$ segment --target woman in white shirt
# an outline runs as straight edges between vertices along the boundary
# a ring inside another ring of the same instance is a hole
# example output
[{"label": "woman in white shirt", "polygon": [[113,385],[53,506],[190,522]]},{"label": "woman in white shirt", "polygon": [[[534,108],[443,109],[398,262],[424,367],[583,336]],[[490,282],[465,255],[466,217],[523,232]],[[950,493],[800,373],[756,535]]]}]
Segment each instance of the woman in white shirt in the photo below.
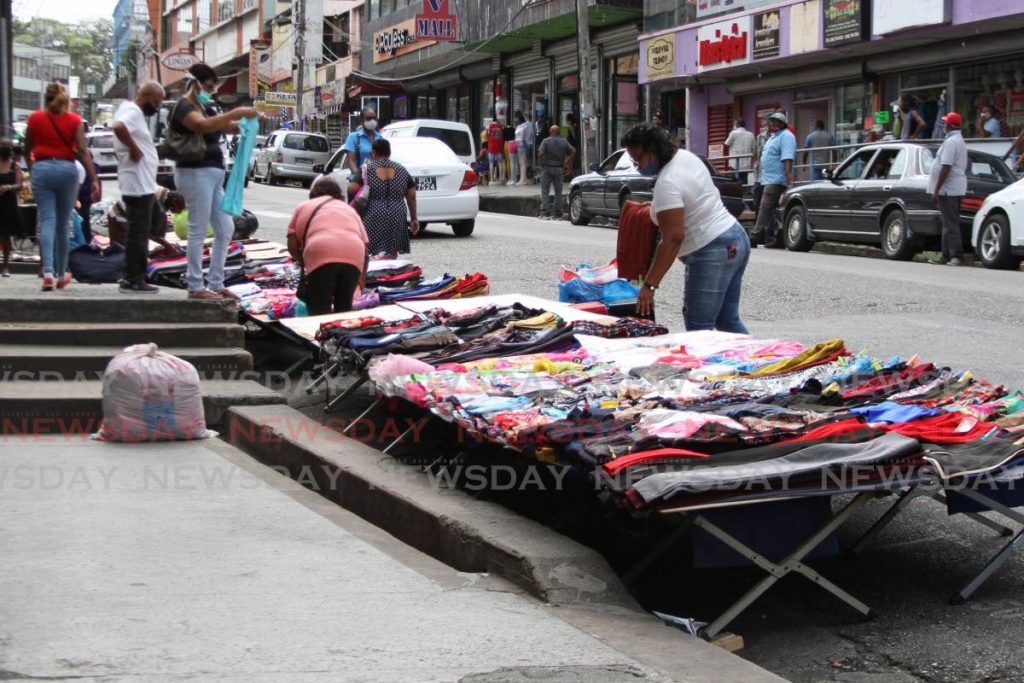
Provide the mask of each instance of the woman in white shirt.
[{"label": "woman in white shirt", "polygon": [[686,265],[683,313],[686,330],[715,330],[746,334],[747,329],[738,315],[743,276],[750,254],[750,243],[746,232],[725,207],[706,167],[700,158],[685,150],[678,150],[665,130],[641,124],[628,131],[621,141],[642,175],[656,176],[650,217],[659,228],[661,237],[638,297],[637,310],[640,315],[648,315],[653,310],[654,294],[677,257]]}]

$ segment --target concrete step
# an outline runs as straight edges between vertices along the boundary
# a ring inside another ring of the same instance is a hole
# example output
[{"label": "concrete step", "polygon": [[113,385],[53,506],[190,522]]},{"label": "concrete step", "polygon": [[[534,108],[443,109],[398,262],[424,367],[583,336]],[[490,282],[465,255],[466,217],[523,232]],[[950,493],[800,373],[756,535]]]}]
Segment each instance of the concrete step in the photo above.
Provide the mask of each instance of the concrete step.
[{"label": "concrete step", "polygon": [[[102,416],[102,381],[95,380],[62,382],[8,381],[0,382],[0,435],[14,436],[40,434],[59,435],[92,433],[98,429]],[[284,403],[284,397],[279,393],[251,380],[203,380],[202,387],[206,421],[209,426],[221,424],[230,406],[252,406]]]},{"label": "concrete step", "polygon": [[[0,344],[0,381],[36,379],[46,381],[100,378],[111,359],[124,349],[119,346],[71,346]],[[192,364],[202,376],[227,377],[253,368],[253,359],[250,353],[241,348],[225,348],[193,347],[189,348],[161,347],[163,351],[183,359]]]},{"label": "concrete step", "polygon": [[148,323],[30,322],[0,322],[0,344],[35,344],[77,346],[114,346],[120,348],[139,343],[155,343],[163,347],[218,347],[222,348],[243,347],[245,340],[245,328],[235,323],[178,323],[173,325],[153,322]]}]

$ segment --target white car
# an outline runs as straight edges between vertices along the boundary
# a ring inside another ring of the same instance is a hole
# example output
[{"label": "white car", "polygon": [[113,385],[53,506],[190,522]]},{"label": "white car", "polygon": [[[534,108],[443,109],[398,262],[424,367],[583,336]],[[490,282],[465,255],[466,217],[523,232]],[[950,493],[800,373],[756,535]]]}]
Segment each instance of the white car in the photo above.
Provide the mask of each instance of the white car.
[{"label": "white car", "polygon": [[[479,209],[478,176],[468,165],[461,161],[447,145],[433,138],[425,137],[400,137],[389,140],[392,149],[391,160],[403,165],[412,176],[417,186],[416,200],[418,217],[422,230],[430,223],[445,223],[451,225],[455,236],[468,236],[472,234]],[[321,176],[332,177],[346,193],[349,180],[349,170],[346,164],[347,152],[342,149],[337,151],[326,165],[313,167]]]},{"label": "white car", "polygon": [[102,132],[88,133],[87,139],[94,167],[96,168],[97,173],[109,173],[117,171],[117,160],[114,151],[114,136],[111,131]]},{"label": "white car", "polygon": [[987,197],[973,219],[972,241],[976,254],[987,268],[1000,269],[1018,269],[1024,256],[1024,179],[1019,181]]},{"label": "white car", "polygon": [[460,122],[436,119],[413,119],[397,121],[390,123],[381,130],[381,135],[386,138],[391,139],[402,137],[422,137],[435,138],[445,143],[464,162],[471,166],[476,158],[475,136],[467,125]]}]

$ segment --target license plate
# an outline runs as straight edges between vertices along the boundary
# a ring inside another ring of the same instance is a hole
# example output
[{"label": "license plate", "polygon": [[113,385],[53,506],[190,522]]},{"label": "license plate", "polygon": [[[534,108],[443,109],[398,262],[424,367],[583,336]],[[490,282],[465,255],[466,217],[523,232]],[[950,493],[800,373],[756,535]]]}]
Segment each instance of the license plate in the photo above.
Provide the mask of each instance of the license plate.
[{"label": "license plate", "polygon": [[420,191],[433,191],[437,189],[436,177],[420,177],[416,178],[417,190]]},{"label": "license plate", "polygon": [[296,163],[301,164],[313,164],[314,160],[311,158],[298,158],[298,156],[295,160]]}]

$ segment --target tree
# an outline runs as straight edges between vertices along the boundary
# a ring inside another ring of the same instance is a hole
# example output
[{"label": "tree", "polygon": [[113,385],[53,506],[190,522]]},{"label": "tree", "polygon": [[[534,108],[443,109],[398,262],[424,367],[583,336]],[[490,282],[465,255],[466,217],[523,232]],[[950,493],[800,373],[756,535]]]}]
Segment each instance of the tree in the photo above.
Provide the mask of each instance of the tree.
[{"label": "tree", "polygon": [[35,18],[28,22],[15,18],[13,24],[14,42],[48,48],[68,53],[71,59],[71,74],[80,77],[82,85],[96,85],[99,92],[112,71],[111,46],[113,26],[111,19],[98,19],[84,20],[75,24],[67,24],[53,19]]}]

